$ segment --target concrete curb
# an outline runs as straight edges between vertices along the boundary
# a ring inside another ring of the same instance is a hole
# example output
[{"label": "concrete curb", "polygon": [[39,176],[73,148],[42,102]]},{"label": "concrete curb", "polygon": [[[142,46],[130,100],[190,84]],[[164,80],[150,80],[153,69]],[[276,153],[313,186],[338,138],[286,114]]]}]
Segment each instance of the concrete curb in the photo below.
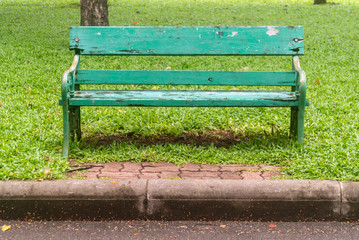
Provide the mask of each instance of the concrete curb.
[{"label": "concrete curb", "polygon": [[193,220],[202,219],[255,220],[288,220],[292,221],[303,220],[336,220],[357,219],[359,215],[359,182],[313,181],[280,180],[268,181],[246,180],[162,180],[130,179],[126,180],[61,180],[37,182],[33,181],[14,181],[0,182],[0,219],[87,219],[96,220],[111,219],[155,219],[178,220],[189,219]]}]

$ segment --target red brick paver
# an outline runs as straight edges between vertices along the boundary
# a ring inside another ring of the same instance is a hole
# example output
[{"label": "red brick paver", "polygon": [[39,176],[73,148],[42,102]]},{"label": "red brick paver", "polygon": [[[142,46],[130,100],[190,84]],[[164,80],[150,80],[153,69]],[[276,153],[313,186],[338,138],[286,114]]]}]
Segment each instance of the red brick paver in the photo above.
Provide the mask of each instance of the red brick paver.
[{"label": "red brick paver", "polygon": [[245,181],[246,180],[252,179],[255,180],[263,180],[262,175],[261,177],[261,172],[253,172],[249,171],[245,171],[241,173],[241,175]]},{"label": "red brick paver", "polygon": [[197,172],[183,171],[179,176],[184,179],[216,179],[214,178],[220,179],[219,174],[221,173],[217,172]]},{"label": "red brick paver", "polygon": [[143,169],[142,171],[141,169],[141,173],[151,173],[169,172],[179,172],[180,167],[175,165],[176,164],[170,163],[154,163],[156,164],[148,165],[144,166]]},{"label": "red brick paver", "polygon": [[98,172],[91,172],[89,171],[84,173],[83,172],[82,177],[83,177],[87,179],[97,179],[99,174]]},{"label": "red brick paver", "polygon": [[104,166],[102,163],[101,165],[97,164],[93,164],[89,165],[85,165],[78,167],[75,168],[79,168],[84,167],[84,168],[88,167],[92,167],[88,169],[87,172],[97,172],[102,171],[100,170],[104,168]]},{"label": "red brick paver", "polygon": [[196,172],[200,170],[201,166],[199,164],[187,163],[189,164],[184,164],[181,168],[180,170],[183,171],[191,171]]},{"label": "red brick paver", "polygon": [[121,172],[133,172],[140,173],[140,170],[144,169],[143,168],[141,164],[140,163],[124,162],[123,164],[122,162],[123,168],[122,167]]},{"label": "red brick paver", "polygon": [[128,172],[120,172],[120,174],[118,176],[119,179],[137,179],[139,175],[138,173]]},{"label": "red brick paver", "polygon": [[201,167],[200,171],[214,172],[218,172],[220,171],[220,167],[217,165],[200,165]]},{"label": "red brick paver", "polygon": [[246,165],[240,164],[238,165],[233,164],[229,165],[220,165],[221,171],[223,172],[227,172],[244,171],[248,170],[253,171],[257,171],[261,168],[259,167],[255,167],[250,165]]},{"label": "red brick paver", "polygon": [[115,172],[111,171],[107,171],[105,172],[101,172],[98,176],[98,178],[103,178],[116,179],[120,178],[120,173],[119,171]]},{"label": "red brick paver", "polygon": [[241,165],[236,165],[232,164],[230,165],[220,165],[220,168],[222,172],[236,172],[240,171],[240,169]]},{"label": "red brick paver", "polygon": [[241,172],[222,172],[220,176],[221,179],[243,179],[242,175],[241,177]]},{"label": "red brick paver", "polygon": [[262,178],[263,176],[264,180],[273,179],[275,179],[282,176],[281,175],[279,172],[270,171],[266,171],[262,173]]},{"label": "red brick paver", "polygon": [[109,163],[103,164],[103,169],[101,169],[101,172],[119,172],[122,168],[123,170],[123,166],[122,163],[118,162],[113,162]]},{"label": "red brick paver", "polygon": [[179,176],[179,172],[161,172],[163,173],[159,173],[159,177],[162,179],[169,179],[180,178]]}]

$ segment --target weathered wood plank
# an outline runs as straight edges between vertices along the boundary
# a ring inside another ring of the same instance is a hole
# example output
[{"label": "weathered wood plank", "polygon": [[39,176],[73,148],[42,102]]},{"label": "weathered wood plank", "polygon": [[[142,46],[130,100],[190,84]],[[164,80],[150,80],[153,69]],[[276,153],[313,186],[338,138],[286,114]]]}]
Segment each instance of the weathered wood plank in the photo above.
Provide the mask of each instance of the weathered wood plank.
[{"label": "weathered wood plank", "polygon": [[298,100],[294,92],[280,91],[75,91],[72,98],[68,99],[71,106],[155,106],[176,107],[180,106],[187,107],[197,107],[195,106],[208,107],[289,107],[298,106]]},{"label": "weathered wood plank", "polygon": [[141,85],[145,84],[158,85],[216,85],[267,86],[296,86],[296,75],[295,71],[269,72],[264,72],[224,71],[147,71],[125,70],[78,70],[76,84],[128,84]]},{"label": "weathered wood plank", "polygon": [[80,54],[101,55],[300,55],[304,54],[304,32],[302,26],[280,26],[246,27],[143,27],[124,26],[120,27],[73,27],[70,31],[70,49],[79,50]]}]

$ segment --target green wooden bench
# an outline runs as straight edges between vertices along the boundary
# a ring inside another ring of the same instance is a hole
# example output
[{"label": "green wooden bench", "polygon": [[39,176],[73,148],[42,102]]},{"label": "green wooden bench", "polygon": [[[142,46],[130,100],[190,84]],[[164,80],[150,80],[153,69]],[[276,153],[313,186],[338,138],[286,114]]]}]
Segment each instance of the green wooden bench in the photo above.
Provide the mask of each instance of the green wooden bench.
[{"label": "green wooden bench", "polygon": [[[131,27],[122,27],[71,27],[70,32],[70,49],[76,51],[72,67],[63,74],[61,87],[62,95],[60,102],[63,108],[63,156],[68,157],[70,139],[74,140],[76,134],[78,141],[81,137],[80,114],[80,106],[115,106],[188,107],[291,107],[291,125],[290,132],[302,144],[304,132],[304,112],[308,102],[306,98],[306,74],[300,67],[298,55],[304,55],[304,39],[303,27],[297,26],[276,27],[270,26],[266,27]],[[158,56],[211,56],[215,55],[228,56],[247,55],[251,56],[266,55],[288,55],[293,58],[292,71],[261,71],[257,72],[241,71],[158,71],[124,70],[80,70],[80,55],[124,55],[137,56],[141,55]],[[269,86],[289,86],[288,91],[234,91],[154,90],[80,90],[80,86],[85,84],[178,85],[224,85]]]}]

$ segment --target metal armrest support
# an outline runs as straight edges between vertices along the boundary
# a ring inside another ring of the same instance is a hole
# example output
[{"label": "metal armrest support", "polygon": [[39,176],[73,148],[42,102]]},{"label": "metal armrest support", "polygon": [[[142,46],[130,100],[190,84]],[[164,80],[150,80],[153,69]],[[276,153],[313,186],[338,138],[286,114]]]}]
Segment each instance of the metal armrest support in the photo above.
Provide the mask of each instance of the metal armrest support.
[{"label": "metal armrest support", "polygon": [[299,105],[304,108],[306,99],[306,87],[307,89],[306,80],[306,73],[302,70],[300,66],[299,58],[298,56],[294,56],[293,59],[293,70],[295,70],[296,71],[298,75],[297,79],[296,90],[297,91],[299,92]]},{"label": "metal armrest support", "polygon": [[71,66],[68,70],[66,70],[62,76],[61,89],[62,100],[63,104],[67,104],[67,95],[69,91],[69,86],[70,84],[73,89],[74,81],[74,75],[76,70],[78,69],[80,56],[75,54],[73,62]]}]

